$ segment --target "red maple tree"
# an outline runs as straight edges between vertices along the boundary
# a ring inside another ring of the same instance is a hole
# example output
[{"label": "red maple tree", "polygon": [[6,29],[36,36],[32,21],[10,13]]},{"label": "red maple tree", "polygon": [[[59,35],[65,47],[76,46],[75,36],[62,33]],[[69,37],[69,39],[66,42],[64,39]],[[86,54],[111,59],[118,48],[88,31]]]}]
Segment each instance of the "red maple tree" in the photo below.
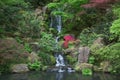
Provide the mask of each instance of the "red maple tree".
[{"label": "red maple tree", "polygon": [[63,44],[64,48],[68,48],[68,45],[70,41],[74,41],[75,40],[73,36],[71,35],[68,35],[64,36],[64,43]]},{"label": "red maple tree", "polygon": [[105,8],[112,6],[110,5],[120,0],[90,0],[88,4],[82,5],[82,7],[87,8],[98,8],[107,9]]}]

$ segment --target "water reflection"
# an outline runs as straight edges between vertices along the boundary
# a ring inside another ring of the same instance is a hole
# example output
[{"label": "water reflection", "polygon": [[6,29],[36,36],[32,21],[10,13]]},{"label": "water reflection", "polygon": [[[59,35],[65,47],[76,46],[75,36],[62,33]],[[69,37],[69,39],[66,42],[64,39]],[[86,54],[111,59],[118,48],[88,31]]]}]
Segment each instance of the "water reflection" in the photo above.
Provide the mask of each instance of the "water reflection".
[{"label": "water reflection", "polygon": [[56,80],[62,80],[63,78],[63,74],[65,73],[59,72],[57,73],[56,74]]},{"label": "water reflection", "polygon": [[92,76],[84,76],[79,73],[75,73],[61,72],[28,72],[30,73],[26,73],[22,74],[24,73],[20,74],[5,74],[0,76],[0,80],[120,80],[120,77],[118,76],[107,74],[100,73],[96,73]]}]

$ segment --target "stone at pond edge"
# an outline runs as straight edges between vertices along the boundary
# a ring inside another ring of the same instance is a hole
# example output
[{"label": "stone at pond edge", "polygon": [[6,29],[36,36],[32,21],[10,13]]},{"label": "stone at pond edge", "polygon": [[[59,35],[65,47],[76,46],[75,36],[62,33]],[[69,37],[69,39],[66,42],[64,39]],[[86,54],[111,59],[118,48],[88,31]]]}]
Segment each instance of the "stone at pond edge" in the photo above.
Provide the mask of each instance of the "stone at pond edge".
[{"label": "stone at pond edge", "polygon": [[27,64],[16,64],[11,67],[11,72],[16,73],[28,72],[29,70]]},{"label": "stone at pond edge", "polygon": [[81,63],[79,64],[80,63],[76,64],[74,69],[79,72],[82,71],[82,70],[88,68],[86,69],[91,69],[92,71],[93,67],[93,64],[85,63]]},{"label": "stone at pond edge", "polygon": [[110,72],[110,70],[111,66],[109,61],[103,61],[100,63],[100,67],[101,71],[106,72]]},{"label": "stone at pond edge", "polygon": [[100,64],[100,66],[95,66],[93,67],[94,71],[101,72],[110,72],[110,71],[112,68],[112,66],[111,66],[109,61],[102,61]]}]

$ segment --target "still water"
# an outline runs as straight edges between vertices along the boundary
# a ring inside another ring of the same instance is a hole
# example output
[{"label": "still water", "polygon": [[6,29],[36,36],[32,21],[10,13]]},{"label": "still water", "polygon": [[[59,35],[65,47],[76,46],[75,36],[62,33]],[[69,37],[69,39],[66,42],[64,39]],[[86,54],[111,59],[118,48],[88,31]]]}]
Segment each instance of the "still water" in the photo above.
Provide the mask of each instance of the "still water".
[{"label": "still water", "polygon": [[27,73],[15,74],[5,74],[0,76],[0,80],[120,80],[120,76],[110,75],[111,74],[96,73],[94,75],[90,76],[84,76],[79,73],[70,73],[64,72],[66,73],[51,72],[31,72]]}]

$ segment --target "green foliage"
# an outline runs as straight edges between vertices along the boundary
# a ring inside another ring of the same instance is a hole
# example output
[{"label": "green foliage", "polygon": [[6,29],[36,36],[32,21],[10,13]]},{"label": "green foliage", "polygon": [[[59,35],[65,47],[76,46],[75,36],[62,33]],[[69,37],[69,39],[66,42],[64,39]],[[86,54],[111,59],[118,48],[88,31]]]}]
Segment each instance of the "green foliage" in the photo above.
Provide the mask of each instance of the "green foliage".
[{"label": "green foliage", "polygon": [[81,45],[84,46],[88,46],[92,45],[93,41],[99,37],[100,36],[102,35],[99,35],[88,29],[84,29],[80,34],[79,38],[81,41]]},{"label": "green foliage", "polygon": [[10,72],[10,64],[8,63],[6,64],[0,64],[0,73],[5,73]]},{"label": "green foliage", "polygon": [[52,54],[49,53],[51,52],[47,53],[43,52],[39,52],[38,55],[41,59],[41,61],[43,64],[44,65],[51,65],[55,64],[56,60],[55,62],[55,56],[54,58]]},{"label": "green foliage", "polygon": [[120,59],[120,53],[119,55],[120,49],[119,50],[120,46],[120,43],[117,43],[107,46],[97,49],[93,52],[92,53],[93,57],[94,55],[96,60],[97,59],[96,61],[95,59],[95,63],[97,63],[101,61],[109,61],[110,62],[112,66],[112,70],[110,71],[117,71],[115,72],[120,73],[119,71],[120,69],[120,63],[119,65]]},{"label": "green foliage", "polygon": [[29,44],[27,43],[25,43],[24,46],[25,50],[29,52],[32,52],[32,50]]},{"label": "green foliage", "polygon": [[70,31],[74,29],[72,28],[76,26],[74,26],[77,22],[78,21],[74,19],[76,19],[76,14],[83,10],[84,9],[80,7],[81,5],[86,3],[89,1],[87,0],[61,0],[53,3],[49,3],[48,6],[51,10],[52,8],[51,12],[52,10],[51,14],[54,15],[61,15],[62,17],[62,21],[64,25],[63,24],[64,28],[63,26],[64,30],[63,28],[64,33],[70,32]]},{"label": "green foliage", "polygon": [[120,23],[120,19],[116,19],[118,20],[114,20],[114,22],[113,22],[111,27],[110,30],[111,33],[115,33],[114,34],[119,36],[120,34],[120,25],[119,27]]},{"label": "green foliage", "polygon": [[119,27],[120,23],[120,7],[119,9],[120,5],[116,5],[113,9],[114,14],[116,15],[117,19],[114,20],[111,27],[110,28],[110,32],[113,33],[113,38],[116,38],[118,36],[120,41],[120,37],[119,38],[120,35],[120,25]]},{"label": "green foliage", "polygon": [[112,25],[110,29],[110,32],[116,34],[114,35],[118,35],[119,37],[120,33],[120,25],[119,27],[120,23],[120,7],[119,9],[120,5],[116,5],[113,9],[114,14],[117,16],[117,19],[113,21]]},{"label": "green foliage", "polygon": [[90,56],[89,58],[89,62],[90,64],[94,64],[95,62],[95,57],[94,56]]},{"label": "green foliage", "polygon": [[35,8],[39,6],[44,6],[48,3],[53,1],[51,0],[41,0],[43,1],[39,0],[25,0],[25,2],[30,3],[31,6]]},{"label": "green foliage", "polygon": [[51,9],[55,9],[59,8],[60,4],[61,3],[51,3],[47,4],[47,7]]},{"label": "green foliage", "polygon": [[22,39],[19,38],[21,37],[15,37],[16,41],[21,44],[23,43]]},{"label": "green foliage", "polygon": [[14,35],[14,32],[17,31],[19,24],[18,26],[18,21],[20,21],[22,16],[19,12],[21,10],[29,9],[28,8],[28,4],[23,1],[25,0],[0,0],[0,26],[4,32],[3,34],[6,36],[6,33],[7,35],[8,36],[10,35],[8,34],[7,33],[13,34],[11,35]]},{"label": "green foliage", "polygon": [[74,65],[74,64],[77,60],[78,59],[71,57],[73,56],[68,55],[67,54],[66,59],[68,62],[68,64],[73,65]]},{"label": "green foliage", "polygon": [[54,51],[55,39],[54,39],[52,34],[49,34],[44,32],[43,31],[42,36],[40,40],[39,45],[42,50],[42,51],[51,52],[49,51]]},{"label": "green foliage", "polygon": [[55,40],[55,38],[53,38],[53,34],[44,32],[42,32],[41,35],[42,36],[39,42],[39,45],[41,49],[43,52],[48,52],[46,53],[50,52],[57,51],[61,50],[61,46],[59,44],[58,46]]},{"label": "green foliage", "polygon": [[[27,63],[28,61],[24,55],[21,55],[17,53],[13,55],[10,55],[14,58],[11,59],[7,58],[9,59],[5,59],[0,57],[0,61],[3,63],[0,63],[0,72],[3,73],[7,73],[11,71],[10,68],[12,67],[10,66],[14,64]],[[0,52],[0,54],[1,54],[1,53]],[[8,55],[8,54],[7,53],[7,55]]]},{"label": "green foliage", "polygon": [[114,6],[113,9],[114,14],[119,18],[120,18],[120,7],[119,9],[120,5],[120,4],[118,4]]},{"label": "green foliage", "polygon": [[24,5],[28,4],[23,1],[25,0],[0,0],[0,3],[6,5],[11,5],[9,6],[14,5]]},{"label": "green foliage", "polygon": [[88,76],[86,75],[92,75],[92,70],[88,68],[84,68],[83,70],[82,68],[82,75]]},{"label": "green foliage", "polygon": [[43,26],[45,26],[43,20],[42,22],[42,17],[40,18],[36,18],[35,14],[32,12],[24,11],[20,11],[20,12],[22,15],[22,20],[19,21],[19,28],[18,28],[22,36],[23,34],[25,38],[25,36],[28,37],[34,37],[32,38],[40,37],[41,29],[43,29]]},{"label": "green foliage", "polygon": [[43,66],[41,62],[40,61],[36,61],[33,63],[28,63],[28,68],[29,66],[30,70],[34,70],[38,71],[43,68],[41,67]]}]

